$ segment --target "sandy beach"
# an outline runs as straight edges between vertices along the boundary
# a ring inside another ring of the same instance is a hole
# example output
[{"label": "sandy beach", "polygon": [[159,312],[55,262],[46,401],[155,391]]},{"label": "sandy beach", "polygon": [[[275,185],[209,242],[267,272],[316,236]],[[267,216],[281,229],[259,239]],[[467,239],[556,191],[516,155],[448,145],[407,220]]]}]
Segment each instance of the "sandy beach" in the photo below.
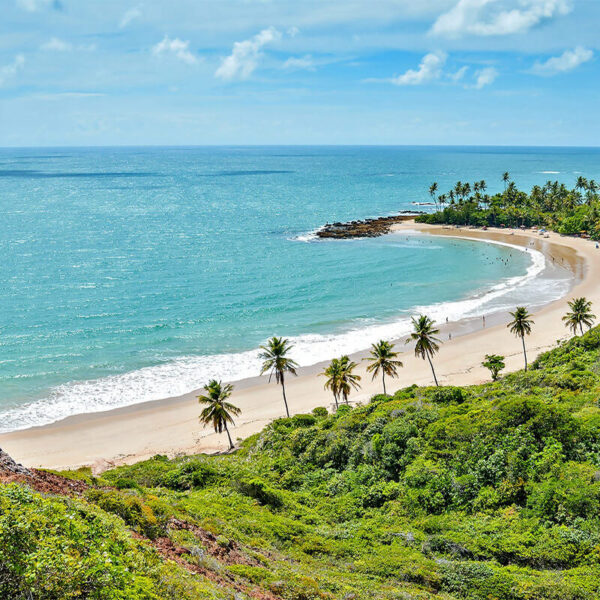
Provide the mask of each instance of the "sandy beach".
[{"label": "sandy beach", "polygon": [[[0,446],[26,466],[62,469],[91,465],[96,472],[113,465],[133,462],[161,454],[212,452],[226,449],[226,438],[201,427],[198,422],[199,407],[195,397],[199,392],[195,391],[185,395],[98,413],[77,415],[50,425],[0,435]],[[534,313],[535,327],[527,342],[529,360],[570,335],[560,318],[565,314],[567,299],[585,295],[600,311],[600,250],[590,240],[562,237],[552,232],[547,239],[536,232],[499,229],[480,230],[421,225],[410,222],[394,226],[396,230],[417,230],[423,233],[503,242],[539,250],[550,260],[559,261],[574,272],[574,285],[566,297],[545,306]],[[523,367],[521,344],[507,329],[508,314],[498,313],[489,317],[484,328],[480,319],[441,325],[443,344],[434,362],[440,384],[467,385],[489,381],[489,372],[480,365],[486,353],[506,355],[507,372]],[[263,376],[236,382],[233,402],[243,410],[232,432],[233,437],[243,438],[260,430],[273,419],[284,416],[281,388]],[[321,364],[300,369],[299,376],[288,380],[287,393],[292,413],[305,413],[318,406],[331,407],[331,394],[323,389],[324,379],[317,374],[323,369]],[[404,365],[399,378],[388,383],[388,392],[412,384],[433,385],[429,363],[415,357],[410,347],[399,340]],[[370,396],[381,391],[381,379],[372,380],[362,363],[358,371],[362,378],[362,389],[350,398],[355,402],[367,402]],[[367,351],[354,355],[354,361],[362,358]],[[453,339],[446,339],[450,331]]]}]

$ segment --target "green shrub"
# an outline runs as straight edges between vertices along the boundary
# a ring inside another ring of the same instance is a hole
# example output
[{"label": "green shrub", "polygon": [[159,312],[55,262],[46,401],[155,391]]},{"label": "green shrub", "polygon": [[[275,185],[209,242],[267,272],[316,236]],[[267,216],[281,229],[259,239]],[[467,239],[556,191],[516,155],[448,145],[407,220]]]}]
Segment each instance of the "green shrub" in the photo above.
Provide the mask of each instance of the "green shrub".
[{"label": "green shrub", "polygon": [[431,396],[433,401],[439,404],[457,403],[459,404],[463,402],[467,399],[467,394],[462,388],[456,387],[442,387],[435,390],[434,391]]}]

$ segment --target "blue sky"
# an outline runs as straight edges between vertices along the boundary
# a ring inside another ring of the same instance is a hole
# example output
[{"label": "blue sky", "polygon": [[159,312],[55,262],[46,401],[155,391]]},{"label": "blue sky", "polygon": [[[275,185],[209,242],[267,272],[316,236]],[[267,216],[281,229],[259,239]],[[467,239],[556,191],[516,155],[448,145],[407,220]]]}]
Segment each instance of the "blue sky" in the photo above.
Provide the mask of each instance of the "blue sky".
[{"label": "blue sky", "polygon": [[600,145],[599,0],[142,0],[2,0],[0,30],[0,146],[271,144],[407,144]]}]

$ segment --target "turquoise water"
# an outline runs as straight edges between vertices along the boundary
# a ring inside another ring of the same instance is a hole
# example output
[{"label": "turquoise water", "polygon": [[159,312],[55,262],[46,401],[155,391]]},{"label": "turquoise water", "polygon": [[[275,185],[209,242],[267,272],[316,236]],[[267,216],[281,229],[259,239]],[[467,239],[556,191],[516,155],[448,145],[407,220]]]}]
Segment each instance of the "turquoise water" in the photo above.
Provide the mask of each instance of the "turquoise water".
[{"label": "turquoise water", "polygon": [[[457,181],[487,179],[490,192],[502,188],[501,173],[507,169],[522,188],[556,178],[572,185],[579,174],[600,180],[599,150],[540,149],[255,147],[237,148],[0,149],[0,205],[3,221],[0,231],[0,297],[0,413],[3,431],[48,422],[65,416],[175,395],[200,387],[212,376],[234,379],[257,374],[256,347],[272,334],[294,337],[298,361],[307,365],[340,353],[362,349],[378,338],[403,334],[408,316],[423,306],[436,316],[459,317],[523,298],[543,266],[535,256],[508,247],[414,235],[393,235],[376,239],[335,242],[311,241],[307,234],[326,222],[373,216],[414,208],[411,202],[428,201],[428,186],[435,179],[443,190]],[[561,283],[553,280],[546,293],[557,294]]]}]

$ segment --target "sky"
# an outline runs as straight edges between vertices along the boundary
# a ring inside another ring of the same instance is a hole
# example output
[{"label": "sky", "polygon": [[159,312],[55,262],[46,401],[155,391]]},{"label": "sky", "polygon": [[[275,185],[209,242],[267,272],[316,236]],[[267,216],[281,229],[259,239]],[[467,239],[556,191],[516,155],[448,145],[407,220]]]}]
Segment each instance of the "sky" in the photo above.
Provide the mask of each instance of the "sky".
[{"label": "sky", "polygon": [[0,146],[315,144],[600,146],[600,0],[0,0]]}]

